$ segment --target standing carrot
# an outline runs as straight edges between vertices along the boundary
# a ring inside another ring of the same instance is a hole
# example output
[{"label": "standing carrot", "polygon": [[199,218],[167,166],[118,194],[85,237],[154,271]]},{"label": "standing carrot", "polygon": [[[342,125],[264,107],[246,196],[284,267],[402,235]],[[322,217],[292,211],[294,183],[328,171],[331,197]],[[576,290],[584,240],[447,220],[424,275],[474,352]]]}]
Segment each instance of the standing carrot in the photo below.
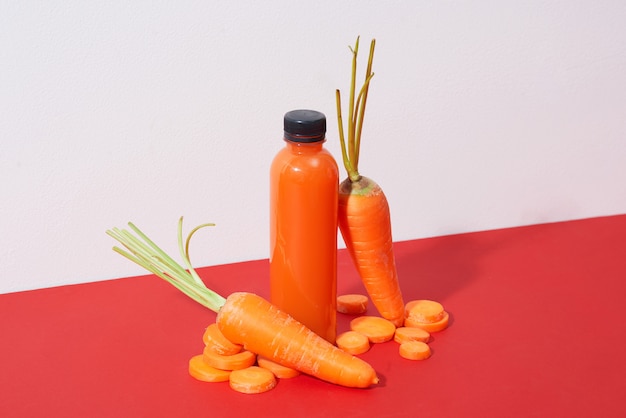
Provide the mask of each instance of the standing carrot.
[{"label": "standing carrot", "polygon": [[343,162],[348,176],[339,186],[339,200],[338,221],[340,230],[346,246],[367,291],[374,305],[382,316],[398,326],[402,325],[404,318],[404,304],[399,284],[394,255],[391,229],[390,212],[387,200],[380,186],[370,179],[361,175],[358,170],[360,142],[366,103],[370,81],[373,76],[372,69],[375,40],[371,41],[370,54],[364,83],[355,101],[356,70],[359,39],[358,37],[353,50],[352,72],[347,130],[348,136],[346,144],[343,126],[340,91],[336,90],[337,113]]},{"label": "standing carrot", "polygon": [[183,268],[136,227],[132,223],[128,224],[137,236],[128,231],[115,228],[106,232],[129,250],[113,247],[115,251],[168,282],[199,303],[217,313],[217,324],[222,334],[232,343],[241,345],[244,349],[323,380],[343,386],[365,388],[377,383],[378,379],[374,370],[368,363],[339,349],[261,297],[251,293],[237,292],[225,298],[207,288],[191,265],[187,250],[190,238],[199,227],[194,229],[187,238],[187,245],[183,247],[182,232],[182,217],[178,225],[178,241],[180,253],[187,267]]}]

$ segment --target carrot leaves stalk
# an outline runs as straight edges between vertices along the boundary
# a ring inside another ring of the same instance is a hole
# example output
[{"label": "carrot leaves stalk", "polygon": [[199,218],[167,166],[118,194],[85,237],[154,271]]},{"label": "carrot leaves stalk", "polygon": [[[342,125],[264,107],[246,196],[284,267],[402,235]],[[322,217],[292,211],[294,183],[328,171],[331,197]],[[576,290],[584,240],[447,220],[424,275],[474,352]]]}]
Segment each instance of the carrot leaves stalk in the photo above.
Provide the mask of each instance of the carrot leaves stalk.
[{"label": "carrot leaves stalk", "polygon": [[339,349],[261,297],[252,293],[236,292],[226,298],[207,288],[191,265],[188,253],[188,244],[191,237],[199,228],[194,229],[187,238],[187,252],[182,237],[182,216],[178,224],[178,245],[186,268],[177,263],[133,224],[129,223],[130,230],[114,228],[105,232],[121,243],[124,248],[114,246],[115,251],[159,277],[165,280],[197,302],[217,313],[216,323],[220,331],[231,343],[240,345],[246,350],[325,381],[348,387],[365,388],[377,383],[378,379],[374,370],[368,363]]},{"label": "carrot leaves stalk", "polygon": [[399,284],[393,247],[389,206],[385,194],[377,183],[359,173],[359,160],[362,130],[370,82],[373,76],[372,67],[375,45],[375,40],[371,41],[368,63],[363,84],[357,95],[356,89],[357,58],[359,46],[359,38],[357,38],[355,46],[352,50],[352,69],[347,126],[347,136],[344,130],[340,91],[336,89],[337,116],[343,163],[348,177],[339,185],[339,199],[338,222],[341,233],[351,258],[374,305],[382,316],[392,322],[397,326],[401,326],[404,320],[404,304]]}]

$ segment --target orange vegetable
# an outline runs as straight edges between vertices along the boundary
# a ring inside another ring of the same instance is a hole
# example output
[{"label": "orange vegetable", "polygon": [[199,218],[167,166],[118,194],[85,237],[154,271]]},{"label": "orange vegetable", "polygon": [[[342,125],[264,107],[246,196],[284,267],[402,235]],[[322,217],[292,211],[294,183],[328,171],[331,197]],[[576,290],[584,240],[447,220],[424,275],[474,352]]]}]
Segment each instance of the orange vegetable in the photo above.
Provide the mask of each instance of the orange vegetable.
[{"label": "orange vegetable", "polygon": [[392,322],[383,318],[374,316],[362,316],[352,320],[350,323],[350,330],[363,334],[373,343],[380,343],[390,341],[394,336],[396,328]]},{"label": "orange vegetable", "polygon": [[257,360],[258,366],[266,369],[270,371],[278,378],[292,378],[301,375],[299,371],[282,365],[266,358],[258,355]]},{"label": "orange vegetable", "polygon": [[431,323],[440,321],[443,317],[445,312],[443,306],[438,302],[430,300],[412,300],[405,305],[405,317],[410,317],[419,322],[426,323]]},{"label": "orange vegetable", "polygon": [[222,355],[217,353],[209,346],[205,346],[203,353],[203,359],[205,363],[215,368],[223,370],[237,370],[249,367],[255,364],[256,360],[256,354],[246,350],[240,352],[232,355]]},{"label": "orange vegetable", "polygon": [[348,177],[340,183],[338,221],[340,230],[348,251],[371,299],[381,316],[391,321],[397,326],[401,326],[404,319],[404,305],[397,272],[393,247],[391,224],[389,205],[381,187],[372,180],[359,174],[358,167],[362,126],[370,80],[373,76],[371,69],[375,44],[375,40],[371,41],[370,53],[365,81],[355,102],[356,65],[359,41],[358,37],[353,50],[352,74],[347,132],[348,136],[347,141],[344,135],[340,91],[336,90],[337,113],[340,139],[343,161]]},{"label": "orange vegetable", "polygon": [[354,331],[347,331],[338,335],[336,341],[337,346],[341,349],[351,354],[356,355],[364,353],[368,351],[370,347],[370,345],[368,337],[361,333]]},{"label": "orange vegetable", "polygon": [[207,347],[219,354],[224,355],[231,355],[236,354],[242,351],[242,346],[233,343],[227,340],[219,330],[217,324],[213,323],[208,326],[203,336],[203,341]]},{"label": "orange vegetable", "polygon": [[[237,292],[226,298],[207,288],[191,265],[182,237],[182,217],[178,225],[178,239],[179,249],[187,268],[182,267],[130,222],[129,225],[138,237],[125,230],[115,228],[106,232],[125,246],[128,251],[114,246],[115,251],[173,285],[195,301],[217,313],[217,324],[224,337],[235,344],[241,345],[246,350],[325,381],[349,387],[365,388],[379,382],[375,370],[365,361],[345,352],[319,336],[289,315],[259,296],[251,293]],[[187,239],[187,245],[194,232],[204,225],[193,229]]]},{"label": "orange vegetable", "polygon": [[399,353],[401,357],[411,360],[423,360],[428,358],[431,356],[431,352],[430,347],[426,343],[419,341],[411,341],[400,344],[399,349]]},{"label": "orange vegetable", "polygon": [[247,368],[234,371],[230,374],[229,383],[231,388],[241,393],[250,394],[262,393],[272,389],[275,387],[277,382],[273,373],[266,369],[256,366],[252,366]]},{"label": "orange vegetable", "polygon": [[191,357],[189,361],[189,374],[196,379],[207,382],[218,382],[229,381],[230,371],[218,369],[211,366],[204,362],[202,354]]},{"label": "orange vegetable", "polygon": [[419,321],[412,317],[405,318],[405,324],[403,324],[407,327],[415,327],[420,328],[430,333],[441,331],[448,327],[449,320],[449,314],[445,310],[442,317],[438,322],[427,323]]},{"label": "orange vegetable", "polygon": [[365,388],[377,383],[378,379],[374,370],[369,364],[358,358],[343,351],[317,335],[287,314],[257,295],[241,292],[231,294],[217,315],[217,322],[223,334],[230,340],[243,345],[245,349],[256,353],[286,366],[329,382],[345,386]]},{"label": "orange vegetable", "polygon": [[337,297],[337,311],[341,313],[348,314],[362,314],[366,312],[367,308],[368,301],[368,297],[364,295],[358,294],[345,294]]},{"label": "orange vegetable", "polygon": [[430,336],[429,332],[420,328],[412,327],[400,327],[395,330],[394,341],[401,344],[402,343],[410,341],[420,341],[426,343],[430,340]]}]

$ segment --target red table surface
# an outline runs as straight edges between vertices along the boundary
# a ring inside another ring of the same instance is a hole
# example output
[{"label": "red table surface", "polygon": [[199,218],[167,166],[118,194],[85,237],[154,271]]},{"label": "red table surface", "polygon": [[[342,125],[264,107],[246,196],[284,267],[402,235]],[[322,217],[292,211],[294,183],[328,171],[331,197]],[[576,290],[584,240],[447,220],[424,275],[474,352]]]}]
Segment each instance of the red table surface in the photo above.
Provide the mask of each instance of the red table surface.
[{"label": "red table surface", "polygon": [[[396,244],[397,263],[405,300],[428,298],[442,302],[451,315],[451,327],[432,336],[432,357],[424,362],[401,359],[395,341],[375,345],[361,357],[372,364],[381,378],[381,384],[368,390],[338,387],[307,376],[281,380],[275,389],[264,394],[246,395],[234,392],[226,383],[205,383],[194,380],[187,372],[188,359],[203,350],[202,333],[216,316],[153,275],[0,295],[0,417],[218,417],[241,416],[269,417],[322,416],[363,417],[555,416],[560,417],[626,417],[626,328],[623,309],[626,292],[626,215],[614,216],[400,242]],[[223,295],[240,289],[268,295],[268,260],[262,260],[199,269],[204,280]],[[339,251],[339,293],[364,292],[344,251]],[[339,331],[347,329],[349,317],[339,314]]]}]

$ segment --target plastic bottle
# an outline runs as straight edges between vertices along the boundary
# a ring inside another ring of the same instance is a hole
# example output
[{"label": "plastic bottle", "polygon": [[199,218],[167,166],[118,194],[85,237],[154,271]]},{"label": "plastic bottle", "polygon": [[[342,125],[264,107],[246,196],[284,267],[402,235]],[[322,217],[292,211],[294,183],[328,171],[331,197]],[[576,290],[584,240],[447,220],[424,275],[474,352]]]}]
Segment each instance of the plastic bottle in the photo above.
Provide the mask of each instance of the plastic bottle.
[{"label": "plastic bottle", "polygon": [[270,301],[327,340],[334,343],[336,334],[337,236],[338,168],[333,156],[322,146],[325,141],[326,121],[324,114],[311,110],[295,110],[284,114],[284,134],[285,146],[273,159],[270,174]]}]

